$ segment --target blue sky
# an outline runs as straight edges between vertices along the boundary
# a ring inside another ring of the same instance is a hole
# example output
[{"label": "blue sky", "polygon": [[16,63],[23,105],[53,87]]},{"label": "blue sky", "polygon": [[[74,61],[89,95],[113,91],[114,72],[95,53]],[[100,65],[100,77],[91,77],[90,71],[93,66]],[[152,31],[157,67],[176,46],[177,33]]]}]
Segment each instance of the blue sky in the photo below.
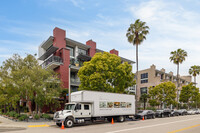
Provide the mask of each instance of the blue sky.
[{"label": "blue sky", "polygon": [[[200,65],[199,50],[200,36],[200,1],[198,0],[115,0],[66,0],[20,0],[16,1],[10,0],[2,0],[0,6],[0,65],[6,59],[17,53],[24,57],[26,53],[37,53],[38,46],[51,35],[54,27],[58,27],[66,30],[66,36],[72,39],[85,43],[87,40],[91,39],[97,42],[97,48],[108,51],[114,48],[119,50],[119,55],[135,61],[135,47],[128,43],[125,35],[128,27],[132,23],[138,18],[146,22],[150,29],[150,33],[147,38],[139,48],[139,69],[145,69],[150,67],[150,65],[155,64],[158,69],[165,68],[166,72],[173,71],[176,75],[176,67],[173,63],[169,61],[170,52],[179,48],[185,49],[188,53],[188,56],[185,62],[180,66],[180,75],[188,75],[188,70],[191,65]],[[197,81],[200,81],[199,76]]]}]

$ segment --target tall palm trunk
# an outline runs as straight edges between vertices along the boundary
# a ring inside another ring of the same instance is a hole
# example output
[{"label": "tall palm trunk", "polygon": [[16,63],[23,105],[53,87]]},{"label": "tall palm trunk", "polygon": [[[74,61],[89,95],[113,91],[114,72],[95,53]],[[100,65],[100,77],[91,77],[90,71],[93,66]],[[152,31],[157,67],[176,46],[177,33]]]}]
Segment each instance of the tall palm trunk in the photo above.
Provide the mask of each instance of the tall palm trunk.
[{"label": "tall palm trunk", "polygon": [[194,80],[195,86],[196,88],[196,76],[194,76]]},{"label": "tall palm trunk", "polygon": [[179,107],[179,89],[178,91],[179,85],[179,75],[178,77],[179,73],[179,62],[177,65],[177,110]]},{"label": "tall palm trunk", "polygon": [[139,84],[138,79],[139,76],[138,71],[138,44],[136,44],[136,90],[135,103],[136,107],[135,110],[137,113],[138,103],[138,98],[139,92],[138,89],[139,91],[138,86],[138,82]]}]

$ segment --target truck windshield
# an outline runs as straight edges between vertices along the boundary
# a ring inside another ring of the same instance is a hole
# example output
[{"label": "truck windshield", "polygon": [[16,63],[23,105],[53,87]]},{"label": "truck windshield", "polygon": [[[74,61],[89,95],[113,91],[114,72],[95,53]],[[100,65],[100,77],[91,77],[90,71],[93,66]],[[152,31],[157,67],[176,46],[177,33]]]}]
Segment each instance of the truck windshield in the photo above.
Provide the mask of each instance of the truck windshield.
[{"label": "truck windshield", "polygon": [[65,110],[74,110],[75,104],[66,104],[65,106]]}]

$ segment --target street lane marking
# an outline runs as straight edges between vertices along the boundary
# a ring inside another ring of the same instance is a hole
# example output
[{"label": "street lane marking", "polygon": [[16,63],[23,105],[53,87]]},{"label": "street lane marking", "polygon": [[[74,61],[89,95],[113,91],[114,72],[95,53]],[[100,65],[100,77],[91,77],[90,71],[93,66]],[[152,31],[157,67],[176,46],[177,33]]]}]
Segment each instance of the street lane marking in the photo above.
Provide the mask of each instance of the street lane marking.
[{"label": "street lane marking", "polygon": [[181,129],[170,132],[167,133],[175,133],[185,130],[189,129],[200,126],[200,124],[196,125],[188,127]]},{"label": "street lane marking", "polygon": [[27,127],[49,127],[49,125],[30,125]]},{"label": "street lane marking", "polygon": [[165,125],[176,123],[188,121],[192,120],[196,120],[200,119],[200,118],[193,118],[195,119],[190,119],[184,120],[176,121],[165,123],[153,125],[146,126],[140,127],[131,128],[127,129],[119,130],[107,132],[105,133],[115,133],[128,131],[132,130],[141,129],[152,127],[160,126]]}]

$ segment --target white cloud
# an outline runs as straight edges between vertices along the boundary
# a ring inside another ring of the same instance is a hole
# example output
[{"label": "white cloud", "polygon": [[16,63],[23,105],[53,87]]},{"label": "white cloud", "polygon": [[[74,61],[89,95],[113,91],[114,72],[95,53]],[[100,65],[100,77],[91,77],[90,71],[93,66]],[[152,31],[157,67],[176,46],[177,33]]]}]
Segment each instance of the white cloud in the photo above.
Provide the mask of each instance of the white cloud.
[{"label": "white cloud", "polygon": [[[174,2],[164,1],[158,1],[152,0],[147,2],[142,2],[136,6],[130,6],[129,9],[130,13],[132,14],[134,18],[139,18],[143,21],[147,22],[150,27],[150,33],[147,37],[147,41],[144,42],[140,47],[140,64],[141,68],[148,67],[152,64],[158,65],[160,69],[163,67],[168,70],[176,73],[176,67],[173,63],[169,62],[170,52],[175,50],[179,48],[186,50],[188,52],[188,56],[185,61],[180,67],[180,71],[182,75],[188,75],[188,69],[193,65],[199,64],[200,58],[197,58],[200,50],[199,44],[200,42],[199,34],[200,36],[200,24],[199,26],[200,17],[199,19],[200,14],[186,9],[179,3],[175,1]],[[199,86],[200,84],[200,80],[198,80]]]}]

